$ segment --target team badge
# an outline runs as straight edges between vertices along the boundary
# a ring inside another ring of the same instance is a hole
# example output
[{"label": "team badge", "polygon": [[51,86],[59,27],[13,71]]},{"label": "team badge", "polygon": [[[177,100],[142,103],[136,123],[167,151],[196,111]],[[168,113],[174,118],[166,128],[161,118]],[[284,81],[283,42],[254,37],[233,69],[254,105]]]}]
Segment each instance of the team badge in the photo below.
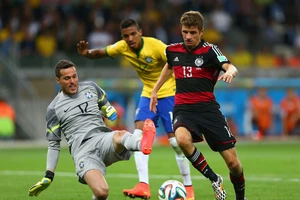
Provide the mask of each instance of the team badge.
[{"label": "team badge", "polygon": [[221,62],[228,61],[228,60],[225,56],[221,55],[223,56],[217,56],[217,57],[220,63]]},{"label": "team badge", "polygon": [[152,63],[152,59],[150,57],[146,57],[146,59],[145,59],[147,63]]},{"label": "team badge", "polygon": [[89,91],[85,93],[85,96],[89,99],[91,99],[93,96],[91,92]]},{"label": "team badge", "polygon": [[202,58],[196,58],[195,63],[196,66],[198,67],[202,65],[204,61],[203,60]]},{"label": "team badge", "polygon": [[84,167],[84,161],[81,161],[79,164],[80,169],[83,169]]}]

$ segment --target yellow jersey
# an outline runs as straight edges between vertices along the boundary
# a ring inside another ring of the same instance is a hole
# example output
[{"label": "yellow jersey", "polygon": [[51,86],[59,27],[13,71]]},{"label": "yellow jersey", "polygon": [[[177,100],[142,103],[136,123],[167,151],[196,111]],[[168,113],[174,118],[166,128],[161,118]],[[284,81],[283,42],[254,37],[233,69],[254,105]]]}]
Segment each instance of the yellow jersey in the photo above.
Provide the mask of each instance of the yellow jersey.
[{"label": "yellow jersey", "polygon": [[[112,57],[116,57],[122,55],[125,59],[129,61],[136,71],[138,76],[144,85],[141,96],[150,98],[152,90],[157,81],[164,66],[167,62],[165,52],[167,45],[161,41],[157,39],[150,37],[142,37],[142,47],[139,52],[136,52],[130,48],[124,40],[121,40],[113,44],[106,47],[106,52],[108,56]],[[162,98],[175,95],[175,79],[173,74],[165,83],[160,89],[158,93],[158,98]]]}]

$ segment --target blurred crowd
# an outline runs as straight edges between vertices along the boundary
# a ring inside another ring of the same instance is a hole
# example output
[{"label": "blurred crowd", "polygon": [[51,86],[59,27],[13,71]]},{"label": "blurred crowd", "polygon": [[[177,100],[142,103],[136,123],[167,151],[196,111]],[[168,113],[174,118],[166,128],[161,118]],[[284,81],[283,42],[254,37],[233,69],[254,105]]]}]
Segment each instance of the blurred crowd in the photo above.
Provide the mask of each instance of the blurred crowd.
[{"label": "blurred crowd", "polygon": [[[275,102],[269,94],[267,88],[262,87],[257,89],[257,92],[249,98],[248,107],[248,111],[250,115],[250,121],[252,128],[252,135],[255,139],[259,140],[263,139],[267,135],[272,134],[272,127],[277,123],[275,119]],[[294,88],[287,88],[285,96],[280,100],[278,109],[280,118],[279,123],[281,123],[281,135],[284,136],[296,135],[300,136],[300,98],[297,92]]]},{"label": "blurred crowd", "polygon": [[199,10],[204,16],[206,21],[204,39],[211,43],[217,44],[236,66],[243,68],[254,66],[265,68],[284,67],[300,67],[300,0],[1,0],[0,5],[0,54],[5,56],[12,55],[21,57],[26,56],[39,55],[43,57],[51,57],[58,51],[76,54],[76,45],[79,40],[88,40],[91,48],[101,48],[120,39],[119,22],[125,18],[133,18],[139,21],[144,36],[153,36],[168,44],[182,41],[180,31],[179,18],[184,11],[191,10]]}]

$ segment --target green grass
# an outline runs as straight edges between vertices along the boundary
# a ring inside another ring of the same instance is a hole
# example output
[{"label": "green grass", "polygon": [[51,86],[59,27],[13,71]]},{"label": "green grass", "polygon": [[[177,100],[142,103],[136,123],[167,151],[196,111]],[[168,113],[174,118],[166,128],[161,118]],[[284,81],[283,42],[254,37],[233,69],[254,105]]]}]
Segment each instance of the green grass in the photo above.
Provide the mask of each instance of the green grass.
[{"label": "green grass", "polygon": [[[300,141],[286,142],[260,142],[256,143],[246,142],[239,142],[237,145],[238,154],[244,167],[246,182],[246,195],[249,200],[300,200],[299,189],[300,191]],[[5,148],[0,149],[0,157],[1,161],[0,170],[0,182],[1,200],[18,200],[35,199],[35,197],[28,197],[27,193],[30,186],[34,184],[42,178],[45,170],[47,147],[43,148]],[[38,200],[91,200],[91,192],[88,186],[78,183],[72,159],[65,147],[61,152],[54,181],[50,187],[39,195]],[[155,146],[149,160],[149,168],[152,199],[157,200],[157,191],[159,187],[165,180],[174,179],[181,180],[173,151],[170,147]],[[138,180],[133,156],[130,161],[123,161],[108,167],[107,174],[107,181],[110,187],[110,191],[109,200],[130,200],[122,195],[123,188],[130,188],[134,186]],[[228,194],[228,200],[234,200],[234,192],[228,176],[228,172],[224,163],[219,154],[211,151],[205,142],[196,146],[204,153],[208,162],[215,172],[223,176],[224,180],[224,186]],[[213,200],[214,198],[210,182],[206,179],[191,166],[192,179],[195,189],[196,200]]]}]

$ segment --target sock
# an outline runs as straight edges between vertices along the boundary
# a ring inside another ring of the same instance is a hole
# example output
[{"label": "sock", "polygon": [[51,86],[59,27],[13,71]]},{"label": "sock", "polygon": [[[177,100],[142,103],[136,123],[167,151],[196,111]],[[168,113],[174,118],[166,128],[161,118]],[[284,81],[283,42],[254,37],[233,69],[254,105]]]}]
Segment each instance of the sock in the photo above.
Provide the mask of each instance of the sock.
[{"label": "sock", "polygon": [[178,145],[175,137],[171,137],[173,138],[169,138],[169,142],[171,146],[175,152],[176,161],[180,171],[181,175],[182,175],[183,183],[186,186],[191,186],[192,184],[192,182],[190,174],[190,169],[189,162]]},{"label": "sock", "polygon": [[194,167],[195,168],[200,172],[207,178],[209,178],[209,180],[213,182],[218,180],[218,178],[217,176],[209,166],[205,158],[201,152],[195,147],[195,149],[191,156],[187,156],[187,159],[191,162]]},{"label": "sock", "polygon": [[[134,155],[136,166],[138,173],[139,178],[139,182],[143,182],[147,184],[149,184],[148,164],[149,156],[150,155],[145,155],[141,152],[134,152]],[[135,135],[141,138],[143,133],[142,130],[138,129],[135,129],[133,133]]]},{"label": "sock", "polygon": [[245,183],[244,174],[243,171],[240,175],[236,176],[234,176],[234,175],[230,173],[230,179],[234,187],[234,188],[236,195],[236,200],[244,200],[245,192]]},{"label": "sock", "polygon": [[190,171],[189,162],[186,157],[185,157],[183,153],[181,154],[183,155],[177,155],[176,153],[176,158],[177,164],[179,168],[181,175],[182,175],[183,183],[186,186],[191,186],[192,184],[191,176],[190,175]]},{"label": "sock", "polygon": [[139,178],[139,182],[143,182],[149,184],[148,164],[149,156],[150,155],[144,155],[142,152],[138,151],[139,152],[134,152],[134,155],[136,166],[138,173]]},{"label": "sock", "polygon": [[122,138],[121,141],[121,143],[127,150],[132,151],[139,151],[140,149],[140,143],[141,139],[138,135],[132,134],[128,132],[126,132]]}]

